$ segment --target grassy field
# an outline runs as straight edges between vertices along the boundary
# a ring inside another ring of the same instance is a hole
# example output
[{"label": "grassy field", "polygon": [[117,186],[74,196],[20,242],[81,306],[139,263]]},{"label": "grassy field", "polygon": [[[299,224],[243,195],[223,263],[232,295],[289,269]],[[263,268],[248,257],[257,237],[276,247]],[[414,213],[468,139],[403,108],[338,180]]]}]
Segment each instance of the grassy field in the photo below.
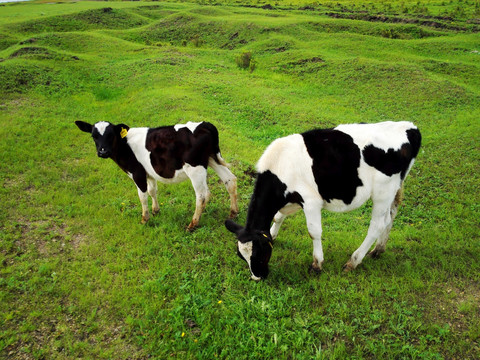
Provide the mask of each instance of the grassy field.
[{"label": "grassy field", "polygon": [[[480,1],[334,1],[318,3],[295,1],[224,3],[122,2],[23,3],[0,5],[0,358],[31,359],[167,359],[480,359],[480,146]],[[276,242],[267,281],[251,282],[246,264],[237,257],[234,237],[222,226],[229,212],[229,196],[212,171],[208,179],[212,197],[196,233],[184,231],[194,211],[194,194],[190,184],[159,185],[160,213],[146,225],[140,225],[141,209],[134,184],[111,160],[98,159],[90,136],[77,130],[74,120],[123,122],[132,126],[157,126],[189,121],[210,121],[219,128],[222,153],[239,179],[240,223],[244,223],[254,180],[254,165],[266,146],[279,136],[342,123],[408,120],[417,124],[424,137],[419,157],[406,182],[405,199],[394,225],[386,253],[376,260],[368,258],[354,271],[345,275],[340,269],[364,238],[370,218],[370,205],[348,214],[324,213],[324,271],[320,276],[307,273],[313,247],[301,213],[287,219]]]}]

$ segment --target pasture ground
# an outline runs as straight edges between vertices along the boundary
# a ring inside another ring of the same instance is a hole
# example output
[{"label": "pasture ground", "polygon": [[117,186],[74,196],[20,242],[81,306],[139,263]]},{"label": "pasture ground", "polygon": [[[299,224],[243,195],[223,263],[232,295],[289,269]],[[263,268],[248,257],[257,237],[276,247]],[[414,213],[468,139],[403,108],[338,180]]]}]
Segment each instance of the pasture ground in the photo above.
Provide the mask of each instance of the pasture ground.
[{"label": "pasture ground", "polygon": [[[176,3],[172,2],[37,2],[0,5],[0,358],[33,359],[113,358],[118,359],[169,358],[190,359],[313,359],[480,359],[480,244],[479,237],[480,129],[480,1],[323,1],[316,3],[279,1],[273,2]],[[123,122],[132,126],[157,126],[189,121],[210,121],[219,128],[222,153],[239,179],[240,223],[244,223],[254,179],[254,164],[266,146],[279,136],[342,123],[411,120],[423,133],[423,147],[406,183],[404,201],[393,228],[386,252],[377,260],[367,258],[358,269],[345,275],[340,269],[366,235],[371,206],[346,214],[323,213],[325,263],[322,275],[308,274],[312,248],[302,213],[287,219],[275,244],[269,279],[258,283],[251,281],[245,264],[237,257],[234,237],[222,226],[229,210],[227,193],[212,172],[208,181],[213,195],[196,233],[184,232],[194,210],[194,194],[190,184],[159,185],[160,213],[144,226],[140,224],[141,207],[133,184],[112,161],[96,158],[92,140],[74,126],[74,120]]]}]

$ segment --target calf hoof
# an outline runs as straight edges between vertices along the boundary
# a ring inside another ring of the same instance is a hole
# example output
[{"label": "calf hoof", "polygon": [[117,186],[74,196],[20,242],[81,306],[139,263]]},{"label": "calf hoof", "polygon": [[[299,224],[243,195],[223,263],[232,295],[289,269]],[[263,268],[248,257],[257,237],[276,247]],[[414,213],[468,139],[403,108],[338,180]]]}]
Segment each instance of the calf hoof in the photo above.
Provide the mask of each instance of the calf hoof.
[{"label": "calf hoof", "polygon": [[343,267],[343,271],[346,273],[347,272],[349,272],[355,269],[355,267],[349,260]]},{"label": "calf hoof", "polygon": [[142,216],[141,223],[142,225],[143,223],[143,225],[147,223],[149,219],[149,217],[146,217]]},{"label": "calf hoof", "polygon": [[380,256],[385,250],[377,249],[375,249],[371,251],[367,254],[371,257],[374,258],[379,258]]},{"label": "calf hoof", "polygon": [[153,215],[157,215],[159,213],[160,209],[161,208],[158,208],[154,209],[156,208],[152,209],[152,213]]},{"label": "calf hoof", "polygon": [[195,224],[191,223],[187,226],[186,231],[191,233],[191,232],[195,231],[198,227],[198,224]]},{"label": "calf hoof", "polygon": [[313,273],[320,274],[322,271],[322,266],[323,262],[321,263],[314,259],[314,260],[310,266],[309,267],[309,273]]},{"label": "calf hoof", "polygon": [[233,219],[237,217],[238,215],[238,211],[232,210],[231,210],[229,215],[229,219]]},{"label": "calf hoof", "polygon": [[311,264],[308,269],[308,271],[311,275],[312,273],[314,274],[318,274],[322,273],[322,269],[317,266],[316,266],[313,264]]}]

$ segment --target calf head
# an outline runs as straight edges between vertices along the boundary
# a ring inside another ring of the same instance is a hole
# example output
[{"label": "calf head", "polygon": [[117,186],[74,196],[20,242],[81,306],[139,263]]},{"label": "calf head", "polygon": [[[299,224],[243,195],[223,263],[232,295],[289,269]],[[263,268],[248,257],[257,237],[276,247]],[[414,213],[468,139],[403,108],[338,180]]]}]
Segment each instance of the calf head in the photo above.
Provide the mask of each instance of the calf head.
[{"label": "calf head", "polygon": [[129,127],[123,124],[115,125],[104,121],[98,122],[94,125],[81,121],[75,121],[75,123],[80,130],[91,134],[96,146],[98,156],[104,158],[109,158],[120,140],[126,136]]},{"label": "calf head", "polygon": [[226,228],[230,231],[235,234],[238,240],[237,247],[237,255],[241,258],[246,261],[250,269],[252,279],[258,281],[267,277],[269,272],[268,263],[272,253],[273,246],[272,239],[269,233],[258,230],[247,229],[228,219],[225,223]]}]

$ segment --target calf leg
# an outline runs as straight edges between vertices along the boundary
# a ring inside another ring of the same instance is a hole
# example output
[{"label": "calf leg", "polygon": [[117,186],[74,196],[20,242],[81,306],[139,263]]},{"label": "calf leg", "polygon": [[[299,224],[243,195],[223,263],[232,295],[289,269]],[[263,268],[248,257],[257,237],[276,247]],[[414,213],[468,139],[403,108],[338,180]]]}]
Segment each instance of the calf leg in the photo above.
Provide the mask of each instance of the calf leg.
[{"label": "calf leg", "polygon": [[153,215],[157,214],[159,211],[159,204],[157,198],[157,182],[154,178],[148,177],[147,180],[148,189],[148,193],[152,199],[152,211]]},{"label": "calf leg", "polygon": [[138,171],[133,174],[128,174],[132,178],[136,185],[138,194],[142,207],[142,218],[141,223],[144,224],[149,220],[148,199],[148,185],[146,172],[142,171]]},{"label": "calf leg", "polygon": [[[221,180],[224,184],[230,196],[230,213],[229,217],[232,218],[236,217],[239,211],[237,201],[237,179],[235,175],[231,172],[224,162],[219,164],[215,159],[211,158],[209,160],[209,165],[217,174]],[[222,161],[223,160],[218,153],[217,157]]]},{"label": "calf leg", "polygon": [[291,204],[287,204],[284,208],[277,212],[273,220],[273,224],[270,230],[270,234],[271,234],[273,240],[275,240],[278,234],[280,228],[282,224],[286,217],[294,213],[300,209],[300,205],[289,203]]},{"label": "calf leg", "polygon": [[143,191],[138,187],[137,186],[138,195],[141,203],[142,209],[142,218],[141,223],[144,224],[148,222],[150,215],[149,216],[148,203],[148,193]]},{"label": "calf leg", "polygon": [[200,218],[205,207],[210,197],[210,193],[208,189],[207,182],[207,169],[201,165],[199,166],[193,167],[187,164],[184,168],[187,175],[190,179],[194,188],[196,196],[196,208],[191,223],[187,226],[187,231],[193,231],[198,226]]},{"label": "calf leg", "polygon": [[313,262],[310,269],[316,272],[321,272],[324,259],[323,252],[321,236],[322,236],[321,214],[321,210],[322,206],[321,202],[306,202],[304,205],[304,212],[306,217],[307,225],[308,230],[313,242]]},{"label": "calf leg", "polygon": [[381,201],[377,202],[374,200],[372,211],[372,219],[371,219],[367,235],[360,247],[353,253],[349,261],[343,267],[344,271],[349,271],[355,269],[362,261],[364,257],[377,238],[387,231],[388,226],[391,222],[390,205],[393,199],[389,199],[388,201]]},{"label": "calf leg", "polygon": [[385,229],[379,237],[377,241],[374,250],[370,251],[369,255],[375,258],[381,255],[381,253],[385,252],[386,246],[393,223],[394,220],[398,211],[398,208],[401,203],[403,195],[403,188],[400,188],[397,192],[394,200],[391,205],[390,210],[390,221]]}]

